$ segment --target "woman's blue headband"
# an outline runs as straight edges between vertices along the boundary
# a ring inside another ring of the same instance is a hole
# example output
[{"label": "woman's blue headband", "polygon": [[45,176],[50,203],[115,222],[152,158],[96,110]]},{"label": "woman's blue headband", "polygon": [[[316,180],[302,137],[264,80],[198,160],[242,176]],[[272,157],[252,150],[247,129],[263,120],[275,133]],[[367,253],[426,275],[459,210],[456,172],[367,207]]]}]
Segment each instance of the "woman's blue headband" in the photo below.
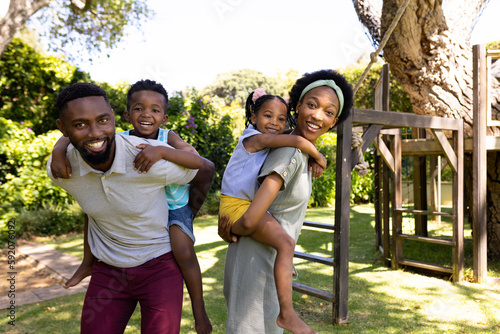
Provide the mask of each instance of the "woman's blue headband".
[{"label": "woman's blue headband", "polygon": [[301,101],[304,95],[311,90],[318,87],[323,86],[327,86],[333,88],[336,93],[339,100],[339,111],[337,115],[337,119],[342,111],[344,103],[344,97],[341,89],[336,84],[333,80],[318,80],[311,83],[305,87],[300,96],[299,101]]}]

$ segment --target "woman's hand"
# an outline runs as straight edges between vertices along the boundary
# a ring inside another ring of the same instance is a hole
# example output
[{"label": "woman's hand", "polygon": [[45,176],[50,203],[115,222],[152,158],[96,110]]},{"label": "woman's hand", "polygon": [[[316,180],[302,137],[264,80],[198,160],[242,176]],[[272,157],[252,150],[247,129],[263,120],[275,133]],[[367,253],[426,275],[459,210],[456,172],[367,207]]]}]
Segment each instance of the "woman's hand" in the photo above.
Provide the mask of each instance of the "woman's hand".
[{"label": "woman's hand", "polygon": [[218,233],[221,238],[225,241],[229,243],[236,242],[238,237],[230,231],[233,224],[233,222],[229,220],[229,216],[227,215],[219,215],[218,220]]},{"label": "woman's hand", "polygon": [[145,144],[141,144],[136,146],[138,148],[143,150],[138,153],[134,161],[134,168],[140,172],[138,173],[147,173],[154,163],[158,161],[163,158],[163,152],[161,147]]}]

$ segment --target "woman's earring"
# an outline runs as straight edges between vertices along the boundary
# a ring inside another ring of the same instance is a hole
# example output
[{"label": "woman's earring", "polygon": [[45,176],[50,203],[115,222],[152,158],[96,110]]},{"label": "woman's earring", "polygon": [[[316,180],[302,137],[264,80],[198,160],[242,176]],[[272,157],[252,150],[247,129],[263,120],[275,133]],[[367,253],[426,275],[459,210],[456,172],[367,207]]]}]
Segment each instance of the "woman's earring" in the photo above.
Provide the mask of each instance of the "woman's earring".
[{"label": "woman's earring", "polygon": [[329,128],[332,129],[333,129],[337,123],[338,122],[338,118],[335,118],[333,125]]}]

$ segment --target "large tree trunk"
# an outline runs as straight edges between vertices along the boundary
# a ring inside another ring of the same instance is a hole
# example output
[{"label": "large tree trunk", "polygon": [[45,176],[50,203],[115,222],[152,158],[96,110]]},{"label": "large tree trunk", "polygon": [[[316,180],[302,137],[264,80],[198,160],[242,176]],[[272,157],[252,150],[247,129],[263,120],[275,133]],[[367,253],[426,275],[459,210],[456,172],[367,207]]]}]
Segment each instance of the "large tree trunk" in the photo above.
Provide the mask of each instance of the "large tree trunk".
[{"label": "large tree trunk", "polygon": [[[414,112],[423,115],[435,115],[444,117],[464,119],[466,137],[472,136],[472,102],[472,49],[469,43],[470,33],[473,21],[485,0],[448,0],[444,9],[441,0],[412,0],[400,20],[383,50],[385,61],[391,65],[391,73],[399,81],[410,97]],[[498,217],[500,213],[500,199],[499,195],[500,175],[499,169],[500,154],[491,151],[488,155],[488,242],[490,255],[500,255],[500,233]],[[384,0],[380,22],[380,35],[384,36],[404,0]],[[361,22],[371,31],[376,31],[373,27],[373,20],[365,23],[375,11],[366,10],[369,0],[353,0]],[[499,119],[500,107],[497,93],[492,105],[492,119]],[[495,127],[487,129],[487,135],[500,135],[500,130]],[[500,91],[498,82],[494,80],[493,89]]]},{"label": "large tree trunk", "polygon": [[17,31],[19,31],[29,18],[39,10],[44,7],[48,6],[51,0],[11,0],[10,3],[9,8],[6,14],[0,21],[0,56],[11,41]]}]

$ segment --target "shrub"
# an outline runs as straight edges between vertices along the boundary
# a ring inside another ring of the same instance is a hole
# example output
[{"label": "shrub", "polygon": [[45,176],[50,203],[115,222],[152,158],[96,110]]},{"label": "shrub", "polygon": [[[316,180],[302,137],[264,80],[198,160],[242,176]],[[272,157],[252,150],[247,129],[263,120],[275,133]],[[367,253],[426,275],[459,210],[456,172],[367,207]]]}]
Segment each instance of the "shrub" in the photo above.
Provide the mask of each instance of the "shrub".
[{"label": "shrub", "polygon": [[19,226],[18,237],[45,236],[66,234],[72,232],[83,232],[84,222],[84,213],[77,204],[67,208],[63,208],[50,205],[32,210],[21,209],[19,215],[16,220],[16,226]]},{"label": "shrub", "polygon": [[[28,219],[31,225],[39,212],[38,224],[42,224],[46,228],[35,230],[50,233],[55,233],[60,230],[66,231],[68,226],[72,225],[69,213],[66,212],[72,209],[74,201],[66,192],[54,184],[49,178],[45,169],[53,145],[61,135],[59,131],[51,131],[46,134],[37,136],[25,125],[8,120],[0,117],[0,155],[9,167],[2,169],[5,173],[0,176],[0,201],[2,205],[0,209],[0,230],[4,230],[9,220],[16,220],[20,235],[32,227],[22,227],[24,221]],[[52,222],[61,227],[47,227]],[[50,221],[44,223],[43,219],[52,217]],[[55,210],[62,211],[56,214]],[[68,222],[64,222],[67,217]]]},{"label": "shrub", "polygon": [[[336,176],[336,164],[337,138],[335,133],[327,133],[321,137],[317,144],[317,148],[325,157],[327,161],[327,168],[320,178],[313,180],[312,193],[309,205],[313,207],[320,206],[329,206],[333,204],[335,200]],[[361,177],[353,170],[351,174],[351,194],[350,201],[354,203],[361,203],[372,202],[374,198],[374,192],[373,171],[369,171],[367,175]],[[365,160],[371,167],[373,158],[373,152],[369,149],[364,155]]]},{"label": "shrub", "polygon": [[91,80],[89,75],[76,67],[66,62],[63,58],[46,55],[37,52],[18,38],[14,38],[0,58],[0,116],[19,122],[23,122],[30,126],[37,135],[56,128],[56,120],[58,116],[55,106],[56,95],[62,88],[72,83]]},{"label": "shrub", "polygon": [[208,215],[213,215],[218,214],[219,210],[220,196],[220,190],[214,190],[207,195],[207,197],[198,214],[199,216]]},{"label": "shrub", "polygon": [[215,165],[216,169],[212,188],[216,190],[220,190],[222,176],[236,143],[232,133],[232,129],[231,118],[227,115],[222,115],[214,106],[208,96],[201,97],[194,89],[185,95],[178,94],[170,98],[168,111],[169,117],[166,127],[174,131],[184,140],[195,148],[201,156],[211,160]]},{"label": "shrub", "polygon": [[335,197],[335,189],[336,167],[335,158],[336,160],[336,150],[337,138],[335,133],[326,133],[317,141],[317,148],[320,153],[324,155],[327,161],[327,167],[320,178],[313,180],[312,193],[309,203],[309,205],[314,207],[319,206],[328,206],[334,203]]}]

